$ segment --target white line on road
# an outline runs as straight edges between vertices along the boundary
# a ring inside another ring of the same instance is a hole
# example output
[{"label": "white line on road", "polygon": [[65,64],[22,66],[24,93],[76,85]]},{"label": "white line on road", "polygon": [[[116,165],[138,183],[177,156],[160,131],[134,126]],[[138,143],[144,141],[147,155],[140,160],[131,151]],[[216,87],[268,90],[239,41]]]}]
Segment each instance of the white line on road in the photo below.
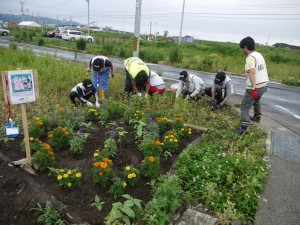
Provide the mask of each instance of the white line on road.
[{"label": "white line on road", "polygon": [[295,118],[300,119],[300,116],[299,116],[295,114],[289,110],[281,106],[277,105],[274,105],[277,107],[288,112],[294,116]]}]

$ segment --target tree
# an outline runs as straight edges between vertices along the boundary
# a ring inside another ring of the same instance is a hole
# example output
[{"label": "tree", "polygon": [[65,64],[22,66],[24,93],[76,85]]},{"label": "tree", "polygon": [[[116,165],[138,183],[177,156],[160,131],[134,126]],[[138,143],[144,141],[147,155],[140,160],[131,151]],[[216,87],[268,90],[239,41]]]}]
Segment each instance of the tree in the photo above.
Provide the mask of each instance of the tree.
[{"label": "tree", "polygon": [[169,32],[170,31],[166,30],[164,32],[164,37],[168,37],[167,36]]}]

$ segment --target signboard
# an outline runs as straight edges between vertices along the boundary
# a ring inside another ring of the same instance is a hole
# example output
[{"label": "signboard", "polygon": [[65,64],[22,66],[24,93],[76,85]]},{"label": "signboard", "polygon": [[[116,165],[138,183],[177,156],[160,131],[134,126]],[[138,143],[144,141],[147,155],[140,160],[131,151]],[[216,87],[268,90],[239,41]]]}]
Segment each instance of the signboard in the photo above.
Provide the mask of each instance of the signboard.
[{"label": "signboard", "polygon": [[8,91],[9,98],[11,101],[11,105],[17,104],[21,104],[36,101],[34,78],[33,70],[17,70],[13,71],[6,71],[9,93]]}]

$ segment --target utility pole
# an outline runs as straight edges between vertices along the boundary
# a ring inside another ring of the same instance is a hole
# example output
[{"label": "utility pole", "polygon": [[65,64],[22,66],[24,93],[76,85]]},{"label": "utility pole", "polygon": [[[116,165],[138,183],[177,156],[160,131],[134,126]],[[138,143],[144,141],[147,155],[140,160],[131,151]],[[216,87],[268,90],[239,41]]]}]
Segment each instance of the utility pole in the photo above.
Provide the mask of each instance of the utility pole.
[{"label": "utility pole", "polygon": [[140,28],[141,10],[141,4],[142,0],[136,0],[136,5],[135,22],[134,34],[133,45],[133,55],[134,57],[138,57],[139,55],[139,44]]},{"label": "utility pole", "polygon": [[89,23],[89,0],[86,0],[86,1],[88,4],[88,35],[89,33],[90,26]]},{"label": "utility pole", "polygon": [[23,21],[24,7],[23,9],[24,2],[20,2],[21,6],[22,17],[22,21],[20,22],[24,22]]},{"label": "utility pole", "polygon": [[182,13],[181,22],[180,31],[179,42],[179,46],[181,43],[182,32],[183,22],[184,12],[185,4],[185,0],[183,0],[183,6]]}]

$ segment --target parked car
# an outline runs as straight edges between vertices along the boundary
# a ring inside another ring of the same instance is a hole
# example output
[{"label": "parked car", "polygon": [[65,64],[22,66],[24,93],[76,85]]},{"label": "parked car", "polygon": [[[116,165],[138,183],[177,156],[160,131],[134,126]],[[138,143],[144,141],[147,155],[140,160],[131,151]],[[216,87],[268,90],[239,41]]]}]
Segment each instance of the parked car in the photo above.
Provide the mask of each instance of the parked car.
[{"label": "parked car", "polygon": [[55,30],[51,31],[48,31],[47,33],[47,37],[52,38],[56,37],[55,36]]},{"label": "parked car", "polygon": [[75,41],[81,38],[89,42],[93,42],[94,41],[92,36],[90,36],[87,34],[83,32],[74,30],[66,30],[63,32],[62,39],[71,41]]},{"label": "parked car", "polygon": [[10,31],[6,29],[1,28],[0,31],[0,35],[5,36],[9,35],[10,33]]}]

